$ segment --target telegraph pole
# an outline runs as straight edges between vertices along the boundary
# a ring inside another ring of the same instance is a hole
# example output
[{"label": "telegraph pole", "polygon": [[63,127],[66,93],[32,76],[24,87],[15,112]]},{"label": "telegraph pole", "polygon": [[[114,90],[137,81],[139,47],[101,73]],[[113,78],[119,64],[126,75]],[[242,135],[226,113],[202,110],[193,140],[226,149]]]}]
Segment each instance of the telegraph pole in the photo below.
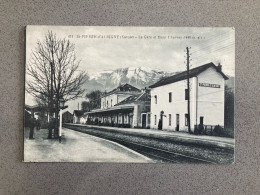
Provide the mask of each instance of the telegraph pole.
[{"label": "telegraph pole", "polygon": [[189,65],[190,61],[189,49],[190,48],[186,47],[187,63],[187,94],[188,98],[187,96],[188,100],[188,115],[187,119],[188,127],[188,132],[191,133],[190,122],[190,88],[189,73],[189,69],[190,63]]}]

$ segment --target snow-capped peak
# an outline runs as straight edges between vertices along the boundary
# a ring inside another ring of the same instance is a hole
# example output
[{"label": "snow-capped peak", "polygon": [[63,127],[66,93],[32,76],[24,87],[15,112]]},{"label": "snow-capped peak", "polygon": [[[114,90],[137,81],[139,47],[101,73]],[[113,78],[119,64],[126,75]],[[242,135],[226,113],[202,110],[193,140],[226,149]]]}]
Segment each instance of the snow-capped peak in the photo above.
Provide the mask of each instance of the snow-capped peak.
[{"label": "snow-capped peak", "polygon": [[123,68],[119,68],[113,71],[105,71],[99,72],[95,74],[90,75],[89,81],[87,85],[86,84],[86,89],[93,89],[93,88],[102,90],[105,89],[107,90],[116,88],[120,84],[124,83],[128,83],[136,87],[141,89],[142,88],[147,87],[156,82],[161,78],[170,74],[166,72],[154,70],[149,67],[138,67],[130,66],[132,67]]}]

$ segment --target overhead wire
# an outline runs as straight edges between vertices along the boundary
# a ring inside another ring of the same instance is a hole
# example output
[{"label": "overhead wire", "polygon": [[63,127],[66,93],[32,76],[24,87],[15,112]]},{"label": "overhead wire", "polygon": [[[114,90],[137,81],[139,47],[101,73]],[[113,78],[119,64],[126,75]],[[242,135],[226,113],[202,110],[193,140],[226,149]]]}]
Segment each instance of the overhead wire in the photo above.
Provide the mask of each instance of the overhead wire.
[{"label": "overhead wire", "polygon": [[[195,59],[192,55],[191,60],[191,67],[194,63],[199,64],[208,60],[210,62],[214,61],[213,60],[213,59],[217,59],[217,58],[221,59],[222,58],[221,54],[213,54],[209,56],[210,53],[205,53],[207,54],[203,54],[195,57]],[[217,49],[209,52],[213,53],[217,51],[227,51],[224,53],[228,53],[233,52],[231,47],[233,44],[226,46]]]},{"label": "overhead wire", "polygon": [[[208,38],[204,40],[207,41],[207,42],[201,43],[197,45],[200,46],[200,47],[204,45],[207,45],[208,44],[208,40],[209,41],[214,39],[216,41],[210,42],[210,44],[217,42],[215,43],[221,42],[226,40],[231,39],[231,37],[227,37],[221,40],[220,40],[222,35],[226,34],[228,33],[223,33],[221,34],[216,36],[216,35],[209,36],[214,38],[207,39],[209,38],[207,37]],[[194,52],[197,51],[196,52],[201,50],[201,48],[198,49],[198,50],[192,51]]]},{"label": "overhead wire", "polygon": [[[191,56],[192,55],[195,53],[199,52],[204,49],[207,49],[214,46],[215,47],[222,45],[224,44],[220,44],[221,42],[229,40],[230,39],[225,39],[227,40],[223,40],[216,43],[210,43],[212,44],[205,46],[207,47],[202,47],[197,50],[191,52]],[[233,44],[234,43],[232,40],[231,42],[227,42]]]},{"label": "overhead wire", "polygon": [[[214,52],[219,51],[226,51],[226,53],[228,52],[232,52],[234,51],[230,49],[233,49],[230,47],[234,45],[233,44],[220,48],[219,49],[208,52],[205,53],[197,56],[192,56],[191,59],[192,57],[192,61],[200,60],[201,59],[207,58],[211,57],[210,58],[214,57],[214,58],[219,56],[222,54],[216,54],[217,53]],[[211,53],[215,53],[213,54],[209,56],[210,52]]]}]

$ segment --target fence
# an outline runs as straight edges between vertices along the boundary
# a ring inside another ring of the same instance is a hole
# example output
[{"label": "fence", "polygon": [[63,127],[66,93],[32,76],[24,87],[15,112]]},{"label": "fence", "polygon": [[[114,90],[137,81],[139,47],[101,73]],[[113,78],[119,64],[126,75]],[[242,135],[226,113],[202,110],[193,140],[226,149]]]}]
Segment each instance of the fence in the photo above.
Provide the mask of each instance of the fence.
[{"label": "fence", "polygon": [[195,134],[208,135],[212,136],[229,137],[234,138],[234,129],[232,128],[224,128],[224,126],[216,125],[195,125],[194,127],[195,131],[194,132]]}]

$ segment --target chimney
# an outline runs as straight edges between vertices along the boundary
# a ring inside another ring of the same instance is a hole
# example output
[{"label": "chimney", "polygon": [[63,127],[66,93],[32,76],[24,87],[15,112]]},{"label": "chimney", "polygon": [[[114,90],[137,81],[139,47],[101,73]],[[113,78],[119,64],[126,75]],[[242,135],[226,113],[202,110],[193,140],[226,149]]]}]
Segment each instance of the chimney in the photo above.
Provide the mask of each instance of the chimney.
[{"label": "chimney", "polygon": [[219,62],[217,68],[218,73],[219,72],[223,71],[222,70],[222,66]]}]

